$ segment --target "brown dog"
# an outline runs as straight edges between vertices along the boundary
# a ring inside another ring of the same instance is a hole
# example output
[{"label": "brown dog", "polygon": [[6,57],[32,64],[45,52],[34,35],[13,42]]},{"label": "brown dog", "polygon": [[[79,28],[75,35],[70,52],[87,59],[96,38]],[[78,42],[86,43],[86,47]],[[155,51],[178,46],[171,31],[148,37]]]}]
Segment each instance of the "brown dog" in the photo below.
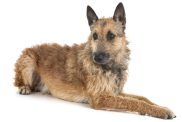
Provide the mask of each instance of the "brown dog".
[{"label": "brown dog", "polygon": [[25,49],[21,57],[17,60],[15,72],[16,72],[15,80],[15,84],[19,89],[19,94],[29,94],[32,92],[38,92],[49,93],[55,97],[69,101],[89,103],[92,108],[96,109],[117,110],[134,112],[138,112],[139,114],[146,115],[146,114],[151,116],[166,119],[171,119],[175,117],[172,111],[166,108],[157,105],[151,102],[145,97],[126,94],[122,92],[123,87],[127,78],[127,73],[128,63],[130,51],[127,46],[128,43],[125,37],[125,26],[126,20],[125,15],[125,11],[122,3],[119,3],[116,9],[112,18],[106,18],[98,19],[96,14],[91,7],[87,6],[87,17],[91,32],[87,42],[83,44],[79,45],[75,45],[71,47],[67,46],[61,46],[57,44],[45,44]]}]

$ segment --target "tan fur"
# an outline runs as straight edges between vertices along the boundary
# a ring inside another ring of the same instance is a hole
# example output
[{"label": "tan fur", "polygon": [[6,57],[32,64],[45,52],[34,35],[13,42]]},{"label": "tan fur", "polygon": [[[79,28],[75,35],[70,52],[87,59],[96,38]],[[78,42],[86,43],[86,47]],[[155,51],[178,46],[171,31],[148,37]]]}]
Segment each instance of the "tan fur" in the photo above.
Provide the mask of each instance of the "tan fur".
[{"label": "tan fur", "polygon": [[[131,95],[123,93],[123,88],[125,83],[127,79],[127,70],[130,51],[127,47],[128,43],[125,36],[124,30],[125,26],[121,22],[115,21],[111,18],[103,18],[96,21],[90,26],[91,32],[87,42],[83,44],[70,46],[61,46],[57,44],[46,44],[34,46],[34,47],[25,49],[20,57],[17,61],[15,67],[16,76],[15,77],[15,86],[19,87],[21,94],[28,94],[39,91],[45,93],[49,93],[53,96],[62,99],[75,102],[80,102],[89,103],[91,107],[96,109],[117,110],[136,112],[143,115],[147,114],[148,115],[165,119],[175,117],[173,113],[166,108],[161,107],[153,103],[146,98],[141,96]],[[93,61],[92,52],[102,51],[106,52],[110,54],[110,61],[105,65],[98,64]],[[112,31],[115,37],[112,41],[108,41],[106,37],[108,31]],[[93,40],[92,35],[96,31],[98,35],[98,40]]]}]

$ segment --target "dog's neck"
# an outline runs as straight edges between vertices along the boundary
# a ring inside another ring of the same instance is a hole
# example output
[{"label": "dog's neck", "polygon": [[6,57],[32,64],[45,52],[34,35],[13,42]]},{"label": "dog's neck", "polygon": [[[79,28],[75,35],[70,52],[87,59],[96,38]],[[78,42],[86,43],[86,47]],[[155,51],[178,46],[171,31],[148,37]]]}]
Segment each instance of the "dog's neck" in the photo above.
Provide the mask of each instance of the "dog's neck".
[{"label": "dog's neck", "polygon": [[115,63],[114,61],[108,64],[101,64],[100,66],[102,67],[103,73],[110,71],[114,74],[116,74],[119,80],[123,79],[122,78],[123,72],[125,72],[127,70],[127,66],[125,66],[122,64]]}]

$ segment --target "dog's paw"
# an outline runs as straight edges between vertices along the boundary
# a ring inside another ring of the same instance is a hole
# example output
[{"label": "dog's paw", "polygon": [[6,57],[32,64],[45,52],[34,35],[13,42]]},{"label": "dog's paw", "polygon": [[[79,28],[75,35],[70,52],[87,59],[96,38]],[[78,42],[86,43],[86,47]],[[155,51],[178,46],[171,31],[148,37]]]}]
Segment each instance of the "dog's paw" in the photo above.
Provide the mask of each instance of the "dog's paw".
[{"label": "dog's paw", "polygon": [[165,119],[171,119],[176,118],[176,116],[170,109],[166,108],[163,109],[166,109],[166,114]]},{"label": "dog's paw", "polygon": [[23,86],[19,88],[19,93],[23,95],[27,95],[31,93],[31,90],[29,86]]},{"label": "dog's paw", "polygon": [[160,109],[157,113],[157,116],[156,117],[163,119],[172,119],[176,117],[176,115],[169,109],[165,107],[160,107]]},{"label": "dog's paw", "polygon": [[155,110],[151,112],[151,111],[148,113],[143,112],[143,113],[141,112],[138,114],[142,115],[146,115],[158,118],[165,119],[172,119],[176,117],[176,115],[169,109],[165,107],[157,106],[152,106],[155,108],[152,110]]}]

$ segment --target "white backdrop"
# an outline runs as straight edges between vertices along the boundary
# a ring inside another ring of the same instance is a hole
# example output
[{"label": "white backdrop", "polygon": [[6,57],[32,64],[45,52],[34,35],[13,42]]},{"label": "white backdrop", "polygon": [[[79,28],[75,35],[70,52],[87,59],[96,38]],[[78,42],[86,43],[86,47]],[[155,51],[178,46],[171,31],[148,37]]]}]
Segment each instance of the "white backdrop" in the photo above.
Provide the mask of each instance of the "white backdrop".
[{"label": "white backdrop", "polygon": [[[81,43],[86,41],[89,33],[89,28],[86,17],[86,6],[89,4],[95,11],[99,17],[110,17],[112,16],[116,6],[120,1],[120,0],[67,0],[63,1],[59,0],[0,0],[0,85],[0,122],[4,121],[8,122],[13,121],[25,122],[40,121],[53,121],[53,122],[68,121],[119,121],[127,122],[132,121],[152,121],[162,121],[161,119],[157,119],[150,117],[145,117],[132,114],[117,112],[100,111],[91,109],[86,105],[68,102],[45,95],[33,94],[34,95],[22,96],[17,94],[17,90],[13,85],[14,71],[14,64],[24,48],[43,43],[49,43],[56,42],[56,43],[72,45],[74,43]],[[161,105],[166,106],[173,110],[177,116],[173,121],[182,121],[182,104],[181,96],[182,90],[181,86],[182,78],[182,9],[182,4],[181,0],[129,0],[122,0],[125,7],[127,20],[126,31],[127,37],[130,43],[131,55],[131,59],[129,67],[129,77],[124,90],[129,93],[133,93],[145,96],[149,98],[153,101]]]}]

